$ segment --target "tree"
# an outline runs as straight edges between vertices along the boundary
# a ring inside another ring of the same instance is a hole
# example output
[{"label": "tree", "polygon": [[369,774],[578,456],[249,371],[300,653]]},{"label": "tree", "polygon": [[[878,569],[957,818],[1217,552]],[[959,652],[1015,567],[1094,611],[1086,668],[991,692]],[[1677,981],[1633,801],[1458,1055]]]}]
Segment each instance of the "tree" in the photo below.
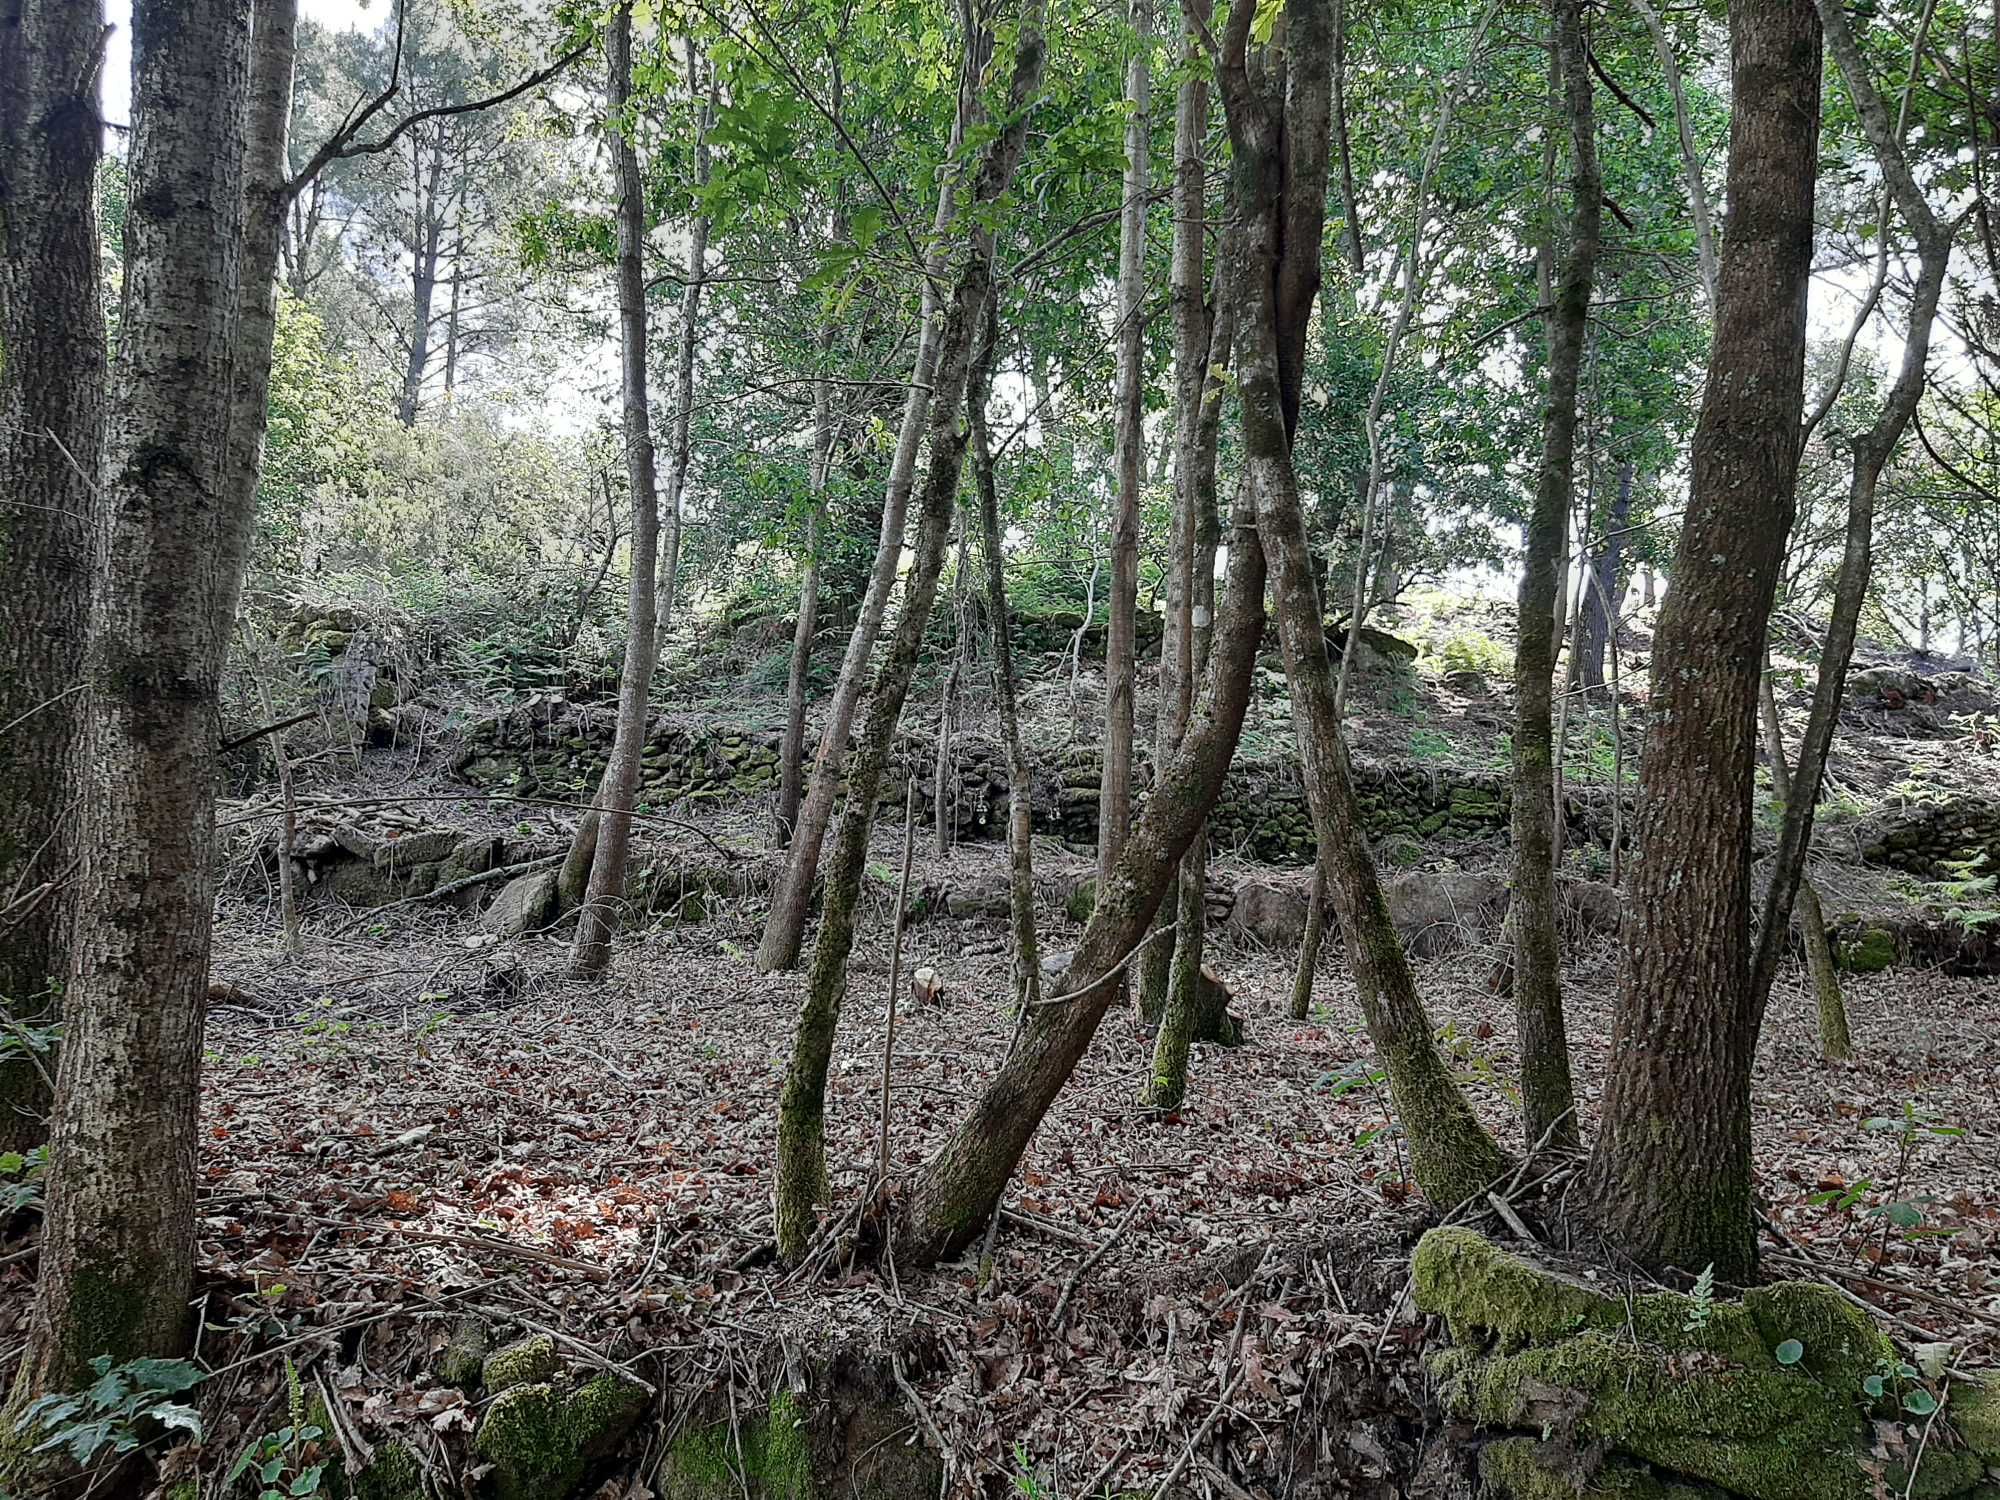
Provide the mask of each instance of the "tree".
[{"label": "tree", "polygon": [[1514,861],[1511,915],[1517,954],[1514,984],[1526,1139],[1570,1148],[1579,1141],[1560,985],[1554,855],[1558,810],[1555,803],[1552,695],[1556,647],[1545,625],[1559,609],[1560,558],[1572,503],[1578,395],[1600,232],[1602,184],[1597,160],[1591,78],[1579,0],[1554,0],[1551,57],[1565,103],[1572,153],[1572,195],[1568,251],[1547,321],[1549,353],[1542,456],[1519,589],[1515,670],[1512,823]]},{"label": "tree", "polygon": [[1794,505],[1820,106],[1820,25],[1810,0],[1733,0],[1730,9],[1732,98],[1728,203],[1714,344],[1692,455],[1691,494],[1653,652],[1651,727],[1642,765],[1618,1002],[1601,1126],[1584,1181],[1590,1210],[1613,1243],[1648,1267],[1713,1268],[1719,1279],[1742,1282],[1754,1269],[1756,1240],[1750,1209],[1750,1078],[1756,1022],[1750,974],[1750,867],[1758,684],[1768,619]]},{"label": "tree", "polygon": [[[827,875],[824,910],[780,1100],[776,1216],[779,1253],[792,1260],[803,1252],[813,1224],[814,1207],[825,1200],[824,1121],[826,1075],[847,981],[856,909],[880,784],[919,654],[948,544],[968,433],[960,418],[967,390],[986,378],[973,372],[980,336],[994,285],[995,209],[1011,189],[1046,60],[1042,0],[1023,0],[1010,84],[970,188],[963,221],[964,242],[940,335],[928,434],[929,464],[920,494],[918,543],[891,648],[876,676],[856,751],[850,759],[848,797]],[[986,45],[975,29],[966,38],[968,60],[978,58]]]},{"label": "tree", "polygon": [[107,425],[102,490],[107,548],[92,599],[90,645],[82,676],[91,711],[82,768],[81,860],[39,1279],[19,1395],[78,1386],[95,1357],[173,1356],[188,1347],[193,1248],[197,1093],[217,862],[214,829],[218,685],[225,645],[219,607],[234,585],[220,562],[220,539],[239,522],[227,483],[232,333],[237,310],[250,17],[229,0],[147,0],[135,7],[126,288]]},{"label": "tree", "polygon": [[66,961],[67,913],[79,850],[72,778],[84,719],[78,681],[85,651],[98,489],[106,358],[96,194],[102,135],[96,92],[105,32],[101,5],[50,0],[0,2],[0,496],[0,748],[0,1001],[11,1020],[9,1041],[0,1044],[0,1148],[22,1151],[42,1141],[50,1091],[26,1032],[52,1022]]},{"label": "tree", "polygon": [[[659,567],[661,526],[647,389],[647,334],[645,269],[646,205],[631,114],[633,5],[627,0],[613,16],[606,40],[611,147],[618,193],[616,282],[621,344],[622,431],[632,509],[631,558],[626,651],[621,671],[619,711],[611,757],[600,787],[594,855],[569,962],[573,975],[594,975],[606,968],[616,908],[625,896],[633,810],[648,727],[648,715],[660,624],[656,602],[660,577],[672,578],[671,566]],[[691,379],[693,333],[684,330],[683,417],[676,430],[682,442],[676,461],[676,476],[685,470],[685,404]],[[698,302],[698,291],[686,305],[690,320]]]}]

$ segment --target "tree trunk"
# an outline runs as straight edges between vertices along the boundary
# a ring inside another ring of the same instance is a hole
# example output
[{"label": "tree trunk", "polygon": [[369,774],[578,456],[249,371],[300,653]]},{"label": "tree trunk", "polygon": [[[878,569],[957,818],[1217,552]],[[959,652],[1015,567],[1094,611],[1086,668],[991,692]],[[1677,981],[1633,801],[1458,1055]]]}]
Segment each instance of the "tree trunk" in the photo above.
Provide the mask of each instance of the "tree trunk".
[{"label": "tree trunk", "polygon": [[624,118],[631,105],[632,0],[625,0],[613,17],[607,36],[609,131],[619,187],[617,214],[617,275],[623,398],[623,436],[632,506],[632,542],[627,645],[621,672],[619,710],[610,761],[600,786],[596,850],[570,956],[570,973],[577,978],[599,975],[608,964],[616,909],[625,896],[633,812],[647,732],[650,689],[657,657],[656,572],[661,531],[647,389],[647,329],[644,248],[647,227],[644,190],[632,122]]},{"label": "tree trunk", "polygon": [[[683,291],[675,370],[673,423],[671,428],[669,467],[661,519],[657,593],[658,631],[663,634],[671,629],[677,605],[685,487],[691,459],[691,424],[694,396],[694,370],[699,341],[700,308],[705,288],[710,221],[707,213],[696,212],[690,226],[689,278]],[[713,93],[697,130],[695,144],[695,187],[706,188],[710,174],[709,126],[713,109]],[[691,88],[699,75],[700,58],[691,34],[686,43],[686,74]]]},{"label": "tree trunk", "polygon": [[1136,41],[1127,67],[1125,97],[1127,111],[1117,302],[1116,493],[1111,535],[1111,565],[1105,671],[1106,701],[1098,827],[1098,877],[1101,890],[1115,865],[1131,819],[1136,675],[1136,610],[1143,450],[1144,316],[1150,85],[1150,0],[1131,0],[1130,18]]},{"label": "tree trunk", "polygon": [[[1852,1059],[1853,1051],[1846,1010],[1816,889],[1809,878],[1801,876],[1798,895],[1803,944],[1817,1003],[1819,1040],[1824,1058],[1836,1061]],[[1760,693],[1762,727],[1774,798],[1781,808],[1788,808],[1794,791],[1776,699],[1767,660]]]},{"label": "tree trunk", "polygon": [[[1008,824],[1010,917],[1013,940],[1013,990],[1019,1024],[1024,1024],[1041,996],[1032,859],[1032,772],[1021,743],[1018,704],[1004,574],[1004,556],[993,454],[986,416],[993,352],[988,349],[976,360],[967,402],[975,481],[978,493],[988,610],[991,620],[997,697],[1008,770]],[[990,342],[998,336],[993,311],[988,308],[986,339]]]},{"label": "tree trunk", "polygon": [[1620,464],[1618,487],[1602,542],[1586,563],[1590,581],[1583,598],[1576,676],[1579,686],[1598,697],[1606,686],[1605,663],[1623,595],[1622,554],[1635,476],[1633,463],[1628,459]]},{"label": "tree trunk", "polygon": [[934,751],[933,810],[935,852],[942,857],[950,852],[954,822],[955,787],[953,753],[954,717],[968,644],[966,600],[968,547],[967,522],[961,519],[953,584],[953,653],[941,688],[939,724]]},{"label": "tree trunk", "polygon": [[[1200,548],[1200,417],[1209,374],[1212,310],[1205,300],[1206,183],[1203,150],[1210,112],[1208,83],[1194,20],[1206,26],[1209,9],[1203,0],[1191,0],[1200,9],[1190,22],[1183,49],[1184,78],[1177,91],[1174,174],[1174,218],[1169,297],[1175,337],[1175,505],[1170,529],[1166,610],[1159,668],[1154,767],[1165,767],[1185,730],[1195,688],[1193,654],[1196,555]],[[1140,1011],[1149,1024],[1164,1015],[1174,947],[1181,936],[1176,915],[1176,932],[1149,945],[1141,968]],[[1212,452],[1207,473],[1212,510],[1214,475]]]},{"label": "tree trunk", "polygon": [[91,706],[83,764],[81,863],[36,1301],[17,1397],[87,1383],[92,1357],[178,1356],[189,1346],[198,1093],[217,863],[214,829],[219,679],[227,642],[216,625],[231,584],[217,561],[220,541],[236,524],[228,482],[232,334],[238,307],[249,13],[229,0],[188,0],[135,8],[126,285],[103,468],[106,551],[92,602],[90,646],[82,677]]},{"label": "tree trunk", "polygon": [[1595,147],[1592,89],[1579,0],[1553,0],[1553,58],[1565,103],[1573,154],[1570,244],[1547,321],[1548,391],[1543,417],[1543,450],[1519,592],[1515,681],[1516,717],[1512,745],[1512,834],[1514,858],[1512,904],[1516,962],[1514,985],[1526,1143],[1572,1148],[1580,1141],[1562,1005],[1554,859],[1557,822],[1552,713],[1555,644],[1543,626],[1559,603],[1560,554],[1574,492],[1574,460],[1579,382],[1600,232],[1602,189]]},{"label": "tree trunk", "polygon": [[1802,875],[1826,761],[1843,702],[1845,678],[1870,585],[1875,498],[1880,478],[1915,414],[1925,387],[1928,352],[1951,252],[1951,230],[1935,216],[1902,151],[1900,121],[1892,121],[1843,10],[1828,4],[1819,7],[1827,39],[1889,188],[1918,244],[1919,259],[1899,372],[1874,423],[1854,440],[1843,554],[1809,717],[1764,904],[1752,978],[1752,1045],[1786,943],[1792,903]]},{"label": "tree trunk", "polygon": [[760,972],[794,969],[798,963],[814,878],[847,754],[847,740],[902,557],[906,515],[935,378],[947,263],[945,237],[955,214],[957,190],[954,161],[976,103],[974,89],[981,70],[982,39],[977,33],[967,35],[957,112],[940,181],[918,317],[918,344],[896,450],[889,470],[878,546],[861,609],[850,637],[814,762],[810,781],[792,833],[785,868],[777,882],[754,962]]},{"label": "tree trunk", "polygon": [[848,797],[827,875],[824,909],[780,1102],[776,1216],[779,1253],[789,1260],[803,1252],[813,1227],[815,1206],[825,1200],[824,1121],[826,1075],[845,991],[857,904],[880,783],[922,645],[948,542],[968,432],[960,418],[992,286],[995,240],[989,217],[1012,185],[1046,58],[1039,0],[1025,0],[1003,125],[984,154],[972,191],[965,254],[941,335],[928,436],[929,466],[920,498],[918,542],[891,648],[878,673],[851,766]]},{"label": "tree trunk", "polygon": [[[102,147],[96,83],[104,32],[102,5],[66,0],[0,0],[0,398],[0,648],[0,1002],[22,1027],[44,1027],[56,1019],[55,999],[65,968],[78,845],[73,777],[87,702],[77,687],[86,650],[106,378],[105,327],[101,304],[96,178]],[[0,1064],[0,1150],[25,1150],[45,1139],[49,1093],[33,1060],[17,1053]]]},{"label": "tree trunk", "polygon": [[[787,684],[787,721],[780,754],[780,788],[774,823],[774,842],[781,846],[791,840],[797,821],[801,794],[808,683],[813,642],[816,633],[820,583],[819,554],[823,544],[825,523],[825,492],[834,442],[831,382],[822,374],[814,384],[814,447],[809,479],[810,514],[806,557]],[[830,322],[821,327],[818,352],[822,362],[830,355],[835,330]]]},{"label": "tree trunk", "polygon": [[411,288],[411,324],[401,391],[398,402],[398,420],[405,426],[414,426],[421,403],[422,389],[429,362],[432,314],[443,226],[437,212],[437,199],[442,172],[443,148],[433,149],[427,185],[422,163],[421,135],[411,134],[413,209],[416,219]]},{"label": "tree trunk", "polygon": [[[1474,1115],[1436,1049],[1432,1029],[1383,898],[1354,796],[1336,700],[1337,690],[1291,457],[1281,330],[1293,327],[1281,309],[1280,223],[1286,247],[1317,242],[1327,189],[1323,161],[1310,214],[1293,192],[1310,174],[1281,159],[1280,141],[1301,142],[1262,68],[1253,73],[1245,54],[1257,0],[1237,0],[1217,67],[1234,150],[1235,200],[1245,236],[1237,349],[1246,471],[1256,491],[1260,546],[1270,560],[1305,778],[1318,844],[1372,1042],[1389,1077],[1390,1092],[1409,1143],[1418,1185],[1435,1205],[1446,1209],[1485,1187],[1504,1170],[1505,1158]],[[1292,77],[1326,47],[1323,7],[1295,2],[1287,11]],[[1303,325],[1310,301],[1290,311]]]},{"label": "tree trunk", "polygon": [[1647,1268],[1704,1269],[1738,1284],[1755,1272],[1756,1240],[1750,1200],[1750,1077],[1756,1031],[1750,968],[1750,871],[1758,683],[1770,609],[1794,509],[1820,105],[1820,25],[1810,0],[1731,0],[1732,100],[1728,206],[1711,361],[1692,451],[1691,491],[1669,594],[1655,631],[1650,716],[1625,913],[1624,959],[1600,1133],[1583,1182],[1585,1201],[1612,1242]]}]

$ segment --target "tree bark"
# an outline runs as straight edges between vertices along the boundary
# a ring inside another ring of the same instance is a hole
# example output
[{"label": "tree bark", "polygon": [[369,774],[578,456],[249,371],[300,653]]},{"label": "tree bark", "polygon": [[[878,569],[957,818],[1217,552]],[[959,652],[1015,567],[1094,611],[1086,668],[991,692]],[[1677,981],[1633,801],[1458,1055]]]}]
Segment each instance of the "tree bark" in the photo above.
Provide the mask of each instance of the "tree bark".
[{"label": "tree bark", "polygon": [[227,472],[233,327],[238,307],[249,13],[231,0],[143,0],[135,9],[126,282],[104,462],[105,547],[83,676],[91,712],[82,771],[82,855],[36,1301],[18,1394],[76,1388],[89,1379],[92,1357],[177,1356],[189,1346],[199,1074],[217,862],[214,831],[219,680],[226,642],[216,623],[232,582],[223,576],[218,543],[236,523]]},{"label": "tree bark", "polygon": [[[658,631],[663,634],[671,629],[677,604],[685,487],[691,459],[691,425],[694,397],[694,371],[699,342],[700,311],[706,282],[706,261],[710,230],[709,215],[697,211],[690,226],[689,278],[683,291],[674,380],[674,412],[670,437],[668,477],[661,514],[657,593]],[[708,132],[713,106],[713,94],[697,129],[695,144],[695,186],[705,188],[711,171]],[[691,87],[699,75],[700,58],[692,35],[687,38],[686,73]]]},{"label": "tree bark", "polygon": [[626,651],[621,671],[619,710],[610,760],[599,791],[600,810],[594,858],[570,956],[570,973],[578,978],[599,975],[608,964],[616,909],[625,896],[633,812],[647,732],[650,689],[657,657],[656,573],[661,532],[647,386],[647,326],[645,267],[646,207],[633,123],[630,119],[632,0],[626,0],[614,14],[607,36],[609,131],[619,190],[617,213],[617,274],[623,402],[623,436],[632,506],[632,544]]},{"label": "tree bark", "polygon": [[754,960],[759,972],[794,969],[798,963],[814,879],[847,754],[847,740],[901,561],[908,503],[915,481],[917,458],[932,400],[947,272],[946,236],[956,210],[957,184],[951,161],[955,158],[976,105],[975,91],[984,46],[980,34],[967,35],[957,111],[940,180],[918,316],[918,344],[897,445],[888,476],[880,534],[866,592],[847,647],[805,795]]},{"label": "tree bark", "polygon": [[1793,900],[1800,885],[1827,756],[1838,722],[1849,664],[1872,574],[1872,533],[1879,480],[1915,415],[1925,387],[1928,352],[1951,252],[1951,230],[1934,214],[1901,149],[1901,121],[1894,121],[1874,84],[1845,12],[1829,2],[1819,6],[1827,40],[1892,195],[1917,242],[1919,260],[1899,372],[1872,426],[1854,439],[1843,553],[1810,712],[1763,907],[1760,933],[1752,969],[1753,1042],[1785,947]]},{"label": "tree bark", "polygon": [[[1325,204],[1324,135],[1317,137],[1322,158],[1314,193],[1311,174],[1280,162],[1279,139],[1302,143],[1248,40],[1257,0],[1236,0],[1217,66],[1234,152],[1233,184],[1244,239],[1236,348],[1246,471],[1256,490],[1260,544],[1271,565],[1305,779],[1318,843],[1371,1039],[1385,1069],[1420,1189],[1442,1209],[1482,1190],[1504,1170],[1505,1159],[1470,1109],[1441,1057],[1382,894],[1364,834],[1339,725],[1337,690],[1291,457],[1283,370],[1285,349],[1281,254],[1293,245],[1317,244]],[[1324,4],[1294,2],[1287,10],[1289,74],[1295,84],[1302,66],[1327,53]],[[1291,196],[1302,179],[1316,202],[1306,206]],[[1288,315],[1304,321],[1309,303]]]},{"label": "tree bark", "polygon": [[1136,678],[1136,622],[1141,485],[1143,470],[1144,303],[1150,120],[1150,0],[1131,0],[1129,15],[1136,42],[1126,72],[1125,103],[1127,111],[1117,299],[1116,494],[1112,521],[1105,675],[1106,701],[1098,827],[1098,877],[1101,890],[1115,865],[1131,818]]},{"label": "tree bark", "polygon": [[[0,748],[0,1002],[21,1026],[40,1027],[56,1020],[56,994],[65,970],[78,841],[72,781],[87,701],[76,687],[86,650],[106,380],[105,324],[101,304],[96,179],[102,149],[96,87],[105,34],[102,5],[63,0],[0,0],[0,497]],[[33,1059],[17,1054],[0,1065],[0,1149],[24,1151],[44,1139],[49,1092]]]},{"label": "tree bark", "polygon": [[[816,632],[820,584],[819,558],[825,528],[825,491],[834,443],[831,382],[823,373],[814,383],[814,449],[808,483],[810,512],[805,569],[801,584],[792,655],[787,682],[787,721],[780,754],[780,788],[774,823],[774,841],[781,846],[790,841],[797,823],[801,795],[808,684],[813,643]],[[821,327],[817,350],[823,363],[830,354],[835,331],[829,322]]]},{"label": "tree bark", "polygon": [[[997,697],[1008,770],[1008,828],[1010,921],[1013,940],[1013,992],[1020,1024],[1024,1024],[1041,996],[1032,859],[1032,773],[1021,742],[1018,702],[1004,574],[1004,556],[993,451],[986,417],[993,353],[989,348],[977,358],[967,398],[968,422],[980,511],[988,611],[991,619]],[[994,311],[988,308],[986,339],[990,343],[998,337]]]},{"label": "tree bark", "polygon": [[[1802,874],[1797,892],[1803,944],[1816,999],[1819,1037],[1823,1057],[1834,1061],[1851,1060],[1853,1049],[1846,1009],[1817,892],[1811,880]],[[1788,808],[1793,797],[1793,786],[1776,699],[1767,661],[1760,692],[1761,721],[1774,798],[1781,808]]]},{"label": "tree bark", "polygon": [[1750,968],[1750,869],[1758,683],[1771,603],[1794,510],[1820,105],[1820,24],[1810,0],[1731,0],[1732,100],[1728,205],[1713,350],[1692,452],[1691,492],[1669,593],[1655,635],[1650,716],[1625,913],[1624,957],[1601,1127],[1583,1183],[1585,1202],[1612,1243],[1650,1269],[1703,1270],[1738,1284],[1755,1272],[1756,1240],[1750,1202],[1750,1078],[1756,1030]]},{"label": "tree bark", "polygon": [[1555,643],[1543,627],[1558,604],[1560,560],[1574,489],[1574,461],[1579,385],[1600,233],[1602,186],[1596,153],[1592,87],[1579,0],[1553,0],[1553,56],[1568,119],[1572,156],[1570,244],[1546,323],[1549,352],[1542,457],[1518,596],[1512,813],[1515,998],[1526,1141],[1570,1149],[1580,1141],[1562,1003],[1555,872],[1556,808],[1552,714]]},{"label": "tree bark", "polygon": [[850,770],[848,797],[827,875],[824,909],[780,1102],[776,1214],[779,1254],[790,1260],[803,1252],[813,1227],[815,1206],[825,1200],[824,1121],[826,1075],[845,991],[856,912],[880,783],[922,644],[946,551],[968,433],[960,418],[992,286],[995,239],[989,215],[1012,186],[1046,59],[1039,0],[1025,0],[1002,126],[984,155],[969,201],[967,247],[941,334],[928,436],[929,464],[920,498],[918,544],[890,649],[876,678]]}]

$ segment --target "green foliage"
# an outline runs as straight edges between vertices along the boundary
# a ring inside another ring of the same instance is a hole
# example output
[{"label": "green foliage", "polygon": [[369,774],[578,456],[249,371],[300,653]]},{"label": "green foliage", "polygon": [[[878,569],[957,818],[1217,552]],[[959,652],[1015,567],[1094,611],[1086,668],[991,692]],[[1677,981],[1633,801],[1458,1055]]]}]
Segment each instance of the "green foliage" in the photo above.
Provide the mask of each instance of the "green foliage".
[{"label": "green foliage", "polygon": [[1504,678],[1513,672],[1512,652],[1482,631],[1471,627],[1461,627],[1453,630],[1438,642],[1424,664],[1430,670],[1439,674],[1469,672],[1492,678]]},{"label": "green foliage", "polygon": [[199,1442],[202,1431],[201,1417],[193,1408],[172,1399],[202,1381],[203,1373],[185,1360],[138,1359],[113,1368],[108,1354],[90,1361],[97,1379],[83,1392],[48,1394],[29,1403],[16,1420],[17,1431],[37,1437],[30,1451],[39,1454],[61,1451],[81,1467],[98,1458],[124,1455],[171,1432],[181,1432]]},{"label": "green foliage", "polygon": [[40,1208],[42,1204],[41,1181],[48,1165],[48,1146],[42,1143],[24,1153],[11,1151],[0,1153],[0,1178],[8,1179],[0,1184],[0,1220],[25,1211]]},{"label": "green foliage", "polygon": [[224,1481],[225,1491],[250,1474],[258,1486],[258,1500],[299,1500],[325,1493],[326,1461],[321,1450],[325,1429],[309,1420],[300,1377],[290,1358],[284,1360],[288,1413],[286,1425],[257,1439],[233,1464]]}]

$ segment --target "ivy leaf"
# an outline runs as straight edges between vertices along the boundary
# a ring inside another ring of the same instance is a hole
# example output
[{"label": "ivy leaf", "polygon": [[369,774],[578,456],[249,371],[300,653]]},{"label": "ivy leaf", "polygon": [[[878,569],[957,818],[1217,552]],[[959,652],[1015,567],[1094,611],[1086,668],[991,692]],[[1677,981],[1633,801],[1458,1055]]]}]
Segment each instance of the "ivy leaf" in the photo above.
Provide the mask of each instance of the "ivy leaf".
[{"label": "ivy leaf", "polygon": [[1914,1389],[1904,1394],[1902,1401],[1903,1409],[1911,1415],[1927,1418],[1938,1410],[1938,1401],[1928,1390]]},{"label": "ivy leaf", "polygon": [[1803,1343],[1796,1339],[1787,1339],[1779,1344],[1774,1352],[1777,1362],[1783,1366],[1795,1366],[1802,1360],[1805,1352]]}]

